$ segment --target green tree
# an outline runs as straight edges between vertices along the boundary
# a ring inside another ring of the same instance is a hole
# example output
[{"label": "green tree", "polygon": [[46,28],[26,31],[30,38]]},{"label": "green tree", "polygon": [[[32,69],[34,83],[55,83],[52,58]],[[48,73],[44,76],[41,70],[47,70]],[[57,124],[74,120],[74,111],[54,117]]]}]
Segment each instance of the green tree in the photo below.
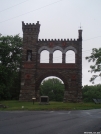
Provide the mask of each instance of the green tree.
[{"label": "green tree", "polygon": [[55,78],[51,78],[53,79],[44,80],[41,85],[40,88],[40,95],[45,95],[49,96],[49,99],[55,101],[63,101],[64,93],[64,86],[60,80]]},{"label": "green tree", "polygon": [[101,77],[101,48],[97,49],[98,48],[93,48],[92,51],[91,56],[86,57],[86,60],[87,58],[88,62],[92,62],[90,61],[94,62],[94,65],[91,65],[90,68],[91,70],[88,71],[92,73],[97,73],[97,72],[100,74],[96,75],[98,74],[92,75],[92,76],[90,80],[93,84],[94,82],[94,81],[97,77]]},{"label": "green tree", "polygon": [[[10,99],[12,98],[11,91],[10,93],[12,87],[15,86],[14,83],[18,77],[19,75],[20,70],[21,54],[22,40],[23,39],[18,36],[20,35],[17,35],[13,36],[1,36],[0,39],[0,99]],[[17,84],[16,87],[19,87]]]},{"label": "green tree", "polygon": [[99,85],[95,85],[89,86],[87,85],[83,87],[82,92],[83,96],[83,100],[86,102],[92,102],[94,98],[95,99],[101,99],[101,84],[97,84]]}]

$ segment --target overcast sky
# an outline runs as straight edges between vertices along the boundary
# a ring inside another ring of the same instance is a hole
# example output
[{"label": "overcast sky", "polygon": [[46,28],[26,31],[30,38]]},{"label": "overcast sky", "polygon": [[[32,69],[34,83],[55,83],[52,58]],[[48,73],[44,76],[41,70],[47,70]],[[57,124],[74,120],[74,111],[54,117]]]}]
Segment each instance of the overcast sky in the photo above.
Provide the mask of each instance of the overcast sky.
[{"label": "overcast sky", "polygon": [[[22,20],[26,23],[35,23],[39,21],[41,25],[40,29],[39,38],[42,39],[72,39],[77,39],[78,37],[78,29],[81,27],[83,31],[83,40],[82,44],[83,48],[82,57],[83,63],[82,68],[83,66],[83,75],[82,73],[83,79],[83,85],[92,85],[89,81],[90,78],[92,74],[88,73],[89,67],[91,63],[87,63],[89,62],[85,59],[85,57],[90,55],[92,51],[92,48],[97,48],[101,47],[101,0],[0,0],[0,33],[5,36],[6,35],[13,35],[20,34],[21,38],[22,36]],[[100,83],[101,83],[101,79],[99,77],[95,82],[95,84]],[[56,56],[59,57],[59,55]]]}]

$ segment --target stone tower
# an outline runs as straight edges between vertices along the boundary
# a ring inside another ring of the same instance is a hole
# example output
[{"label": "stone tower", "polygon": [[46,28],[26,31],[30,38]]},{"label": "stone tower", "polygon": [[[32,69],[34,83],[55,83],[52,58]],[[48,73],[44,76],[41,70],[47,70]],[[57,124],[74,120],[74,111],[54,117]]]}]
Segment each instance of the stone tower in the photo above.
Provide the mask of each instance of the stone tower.
[{"label": "stone tower", "polygon": [[[22,56],[21,75],[21,87],[19,99],[21,101],[29,101],[33,98],[31,97],[36,97],[38,101],[39,97],[39,87],[43,79],[49,76],[55,76],[60,78],[64,83],[65,87],[64,98],[66,102],[78,102],[82,101],[82,29],[78,30],[78,39],[74,39],[69,40],[69,39],[54,40],[46,39],[41,39],[43,40],[38,39],[39,29],[40,31],[40,25],[38,21],[36,24],[26,24],[23,22],[22,21],[23,39],[23,51]],[[53,54],[55,50],[60,50],[62,53],[62,63],[53,63]],[[70,50],[74,51],[75,55],[75,63],[66,63],[66,52],[68,51]],[[43,50],[47,50],[49,53],[49,63],[40,63],[40,55]]]},{"label": "stone tower", "polygon": [[21,88],[19,100],[21,100],[30,101],[33,96],[35,96],[35,86],[36,72],[37,56],[37,47],[36,47],[38,40],[38,36],[40,28],[40,25],[38,21],[35,25],[34,23],[32,24],[27,24],[29,23],[25,24],[26,23],[22,22],[23,38],[23,48],[22,57],[21,74]]}]

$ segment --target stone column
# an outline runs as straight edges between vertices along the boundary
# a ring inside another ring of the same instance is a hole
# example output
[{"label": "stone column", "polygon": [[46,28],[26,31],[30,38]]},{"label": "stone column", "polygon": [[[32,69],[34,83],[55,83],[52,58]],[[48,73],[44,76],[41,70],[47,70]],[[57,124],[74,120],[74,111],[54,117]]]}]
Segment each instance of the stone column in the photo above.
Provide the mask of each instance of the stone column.
[{"label": "stone column", "polygon": [[65,53],[62,53],[62,63],[65,63],[65,59],[66,55]]},{"label": "stone column", "polygon": [[50,53],[49,56],[49,63],[53,63],[53,53]]}]

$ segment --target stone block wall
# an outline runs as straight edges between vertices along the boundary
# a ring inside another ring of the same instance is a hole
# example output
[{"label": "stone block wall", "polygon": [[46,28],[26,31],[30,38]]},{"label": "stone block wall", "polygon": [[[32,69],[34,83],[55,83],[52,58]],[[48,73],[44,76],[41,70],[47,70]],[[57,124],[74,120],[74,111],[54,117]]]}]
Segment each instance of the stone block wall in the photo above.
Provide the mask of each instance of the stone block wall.
[{"label": "stone block wall", "polygon": [[[26,24],[23,22],[22,21],[23,37],[23,52],[22,56],[21,75],[21,89],[19,99],[21,101],[32,101],[30,100],[34,97],[36,97],[38,101],[39,97],[39,87],[43,79],[50,76],[54,76],[58,77],[63,81],[65,86],[64,99],[67,102],[78,102],[82,101],[82,29],[78,30],[78,39],[71,40],[67,39],[62,40],[54,40],[46,39],[42,40],[38,39],[38,35],[40,30],[40,25],[38,21],[36,24]],[[73,50],[75,53],[75,63],[65,63],[66,52],[69,50]],[[62,63],[53,63],[53,52],[56,50],[60,50],[62,53]],[[49,63],[40,63],[40,55],[43,50],[48,50],[49,52]]]}]

